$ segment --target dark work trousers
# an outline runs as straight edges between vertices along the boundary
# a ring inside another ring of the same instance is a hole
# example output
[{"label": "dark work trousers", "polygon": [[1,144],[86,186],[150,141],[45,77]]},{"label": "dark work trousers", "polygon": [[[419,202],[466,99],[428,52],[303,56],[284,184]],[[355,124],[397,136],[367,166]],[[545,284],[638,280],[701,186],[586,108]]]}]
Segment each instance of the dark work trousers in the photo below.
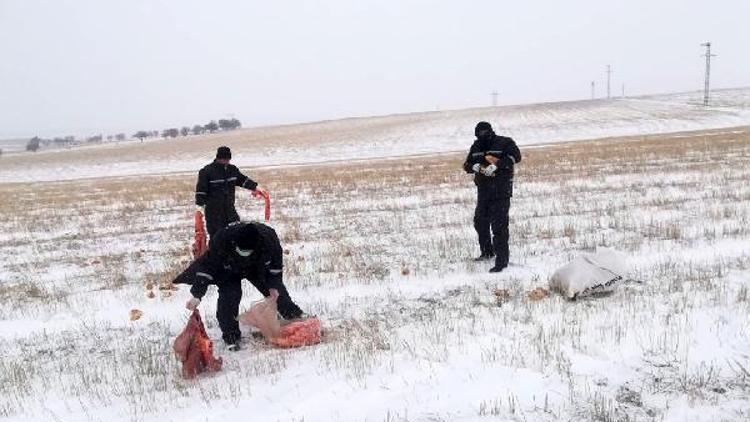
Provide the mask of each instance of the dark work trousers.
[{"label": "dark work trousers", "polygon": [[240,221],[239,215],[234,207],[220,206],[216,206],[209,204],[205,206],[206,229],[209,236],[213,236],[220,229],[225,227],[230,223]]},{"label": "dark work trousers", "polygon": [[237,317],[239,313],[239,307],[242,297],[242,289],[241,278],[236,275],[228,275],[222,283],[217,285],[218,289],[218,295],[216,315],[222,333],[222,337],[225,342],[229,344],[236,343],[241,337],[241,333]]},{"label": "dark work trousers", "polygon": [[478,195],[478,199],[474,217],[474,226],[477,231],[481,254],[486,255],[490,255],[494,252],[496,265],[502,267],[507,267],[509,260],[509,221],[510,197],[500,197],[493,195],[487,195],[480,191]]}]

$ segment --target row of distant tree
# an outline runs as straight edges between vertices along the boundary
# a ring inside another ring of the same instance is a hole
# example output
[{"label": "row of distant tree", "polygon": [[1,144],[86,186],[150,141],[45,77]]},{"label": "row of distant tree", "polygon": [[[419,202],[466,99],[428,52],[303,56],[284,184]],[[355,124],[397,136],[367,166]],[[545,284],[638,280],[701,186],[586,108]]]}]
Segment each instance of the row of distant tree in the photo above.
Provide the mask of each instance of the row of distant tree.
[{"label": "row of distant tree", "polygon": [[[89,143],[100,143],[104,141],[104,136],[100,134],[81,139],[77,139],[75,136],[56,137],[49,139],[36,136],[30,139],[27,143],[25,150],[35,152],[43,146],[48,146],[52,145],[57,146],[69,146],[79,144],[84,142]],[[106,137],[107,141],[114,141],[112,140],[122,141],[126,139],[126,134],[122,133],[120,133],[113,135],[109,135]]]},{"label": "row of distant tree", "polygon": [[[171,128],[160,131],[138,131],[132,137],[142,141],[147,138],[157,137],[170,138],[175,138],[179,136],[198,135],[209,133],[214,133],[220,131],[228,131],[241,128],[241,122],[235,118],[230,119],[220,119],[217,121],[213,120],[204,125],[194,125],[192,128],[187,126],[180,128]],[[34,152],[45,146],[55,145],[56,146],[69,146],[82,143],[101,143],[105,139],[103,135],[99,134],[80,140],[73,136],[57,137],[50,139],[41,138],[37,136],[30,139],[26,146],[26,150]],[[122,133],[106,136],[107,141],[122,141],[126,139],[126,134]]]},{"label": "row of distant tree", "polygon": [[192,128],[187,126],[180,128],[170,128],[160,131],[146,131],[142,130],[135,133],[133,137],[141,140],[142,141],[147,138],[156,137],[160,136],[164,138],[175,138],[179,136],[198,135],[209,133],[214,133],[218,131],[229,131],[241,128],[241,122],[235,118],[230,119],[219,119],[218,122],[213,120],[204,125],[194,125]]}]

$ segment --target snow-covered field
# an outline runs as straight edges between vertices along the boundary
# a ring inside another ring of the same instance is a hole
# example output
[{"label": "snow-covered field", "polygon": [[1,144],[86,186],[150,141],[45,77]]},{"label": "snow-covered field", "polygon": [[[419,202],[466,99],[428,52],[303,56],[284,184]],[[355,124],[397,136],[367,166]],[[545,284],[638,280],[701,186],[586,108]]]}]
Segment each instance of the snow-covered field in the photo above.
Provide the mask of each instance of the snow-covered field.
[{"label": "snow-covered field", "polygon": [[[148,290],[145,285],[165,281],[188,260],[194,176],[162,173],[198,167],[199,158],[184,162],[181,154],[158,156],[161,170],[146,161],[133,161],[133,177],[0,184],[0,390],[0,415],[10,420],[311,421],[578,421],[740,421],[750,419],[750,181],[750,130],[734,129],[674,135],[582,142],[527,149],[518,173],[511,213],[511,268],[497,276],[486,273],[487,265],[470,262],[477,250],[471,222],[474,188],[459,167],[464,154],[254,170],[250,174],[270,189],[274,197],[274,222],[286,250],[285,278],[294,298],[306,311],[320,315],[326,328],[324,344],[296,350],[274,350],[248,337],[241,352],[232,355],[216,344],[226,364],[222,372],[192,381],[181,380],[170,342],[185,324],[187,291]],[[534,302],[525,294],[546,283],[553,270],[581,253],[601,245],[627,252],[636,267],[633,279],[608,297],[569,302],[556,295]],[[382,143],[373,155],[399,155],[406,150],[422,153],[466,148],[473,121],[494,111],[486,108],[443,120],[432,117],[400,126],[413,128],[398,139],[388,125],[372,127],[381,139],[405,144],[393,154]],[[632,128],[687,129],[713,119],[739,125],[746,114],[684,109],[679,119],[657,113],[649,100],[599,102],[598,107],[635,116]],[[542,135],[574,130],[561,116],[575,119],[583,138],[609,134],[610,126],[593,111],[581,112],[581,107],[540,106],[553,123],[543,128],[539,116],[525,120],[519,110],[514,133],[522,142],[547,142]],[[32,168],[7,170],[3,161],[2,180],[47,180],[72,178],[55,169],[46,176]],[[214,314],[216,292],[213,288],[202,305],[211,337],[220,338]],[[242,215],[249,218],[261,216],[260,204],[245,195],[238,201]],[[310,148],[294,158],[337,158],[333,150]],[[92,176],[98,167],[79,168],[71,151],[70,174]],[[281,146],[258,162],[271,165],[290,151]],[[331,122],[343,128],[338,140],[361,133],[344,122]],[[248,283],[243,308],[260,297]],[[130,322],[129,311],[135,308],[144,311],[142,319]],[[365,157],[370,149],[352,149],[346,153]],[[647,104],[652,115],[643,121],[641,104]],[[255,159],[248,151],[240,154],[247,163]],[[523,120],[537,122],[525,132]]]},{"label": "snow-covered field", "polygon": [[[749,88],[735,88],[727,89],[713,90],[710,94],[710,104],[712,108],[744,109],[746,110],[750,109],[750,97],[748,94]],[[675,103],[680,103],[701,106],[703,103],[704,95],[703,91],[694,91],[678,93],[662,94],[637,97],[643,99]]]},{"label": "snow-covered field", "polygon": [[225,144],[233,148],[235,163],[245,167],[273,166],[327,162],[337,160],[363,160],[378,157],[392,157],[465,151],[472,140],[473,128],[477,121],[486,120],[494,124],[500,133],[512,136],[522,145],[529,145],[618,136],[674,132],[750,125],[750,88],[713,91],[713,102],[722,106],[706,108],[694,104],[697,93],[676,94],[622,99],[562,102],[422,113],[341,120],[298,125],[258,128],[205,136],[81,147],[70,150],[52,150],[35,153],[11,154],[0,158],[0,182],[66,180],[92,177],[193,172],[211,160],[216,147]]}]

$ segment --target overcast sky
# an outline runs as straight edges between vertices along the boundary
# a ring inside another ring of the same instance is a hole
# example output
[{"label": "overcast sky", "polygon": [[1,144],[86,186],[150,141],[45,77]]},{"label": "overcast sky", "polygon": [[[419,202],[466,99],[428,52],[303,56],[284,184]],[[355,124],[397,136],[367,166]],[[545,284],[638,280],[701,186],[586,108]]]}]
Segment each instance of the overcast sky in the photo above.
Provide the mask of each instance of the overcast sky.
[{"label": "overcast sky", "polygon": [[644,0],[528,1],[326,0],[294,1],[90,0],[0,0],[0,137],[108,133],[191,125],[233,115],[247,126],[378,114],[491,105],[490,91],[499,90],[501,104],[589,98],[591,80],[596,80],[600,96],[605,94],[605,64],[613,65],[613,94],[625,83],[627,94],[664,92],[701,89],[703,80],[702,42],[709,40],[714,44],[713,84],[718,87],[750,86],[750,0]]}]

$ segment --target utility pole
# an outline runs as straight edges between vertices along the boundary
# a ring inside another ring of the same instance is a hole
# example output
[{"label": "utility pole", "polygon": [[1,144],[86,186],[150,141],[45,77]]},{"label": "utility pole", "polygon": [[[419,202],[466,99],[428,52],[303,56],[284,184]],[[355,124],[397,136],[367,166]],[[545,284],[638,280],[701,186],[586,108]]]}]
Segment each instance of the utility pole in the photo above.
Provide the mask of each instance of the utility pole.
[{"label": "utility pole", "polygon": [[606,69],[607,77],[607,97],[608,99],[611,98],[610,84],[611,82],[611,73],[612,73],[610,65],[607,65],[607,71]]},{"label": "utility pole", "polygon": [[711,54],[711,43],[709,42],[702,44],[702,46],[706,47],[706,51],[705,55],[706,61],[705,73],[704,90],[704,94],[703,105],[708,107],[710,96],[710,67],[711,57],[717,56]]},{"label": "utility pole", "polygon": [[492,98],[492,104],[493,106],[497,106],[498,104],[498,99],[499,93],[496,91],[494,91],[490,94]]},{"label": "utility pole", "polygon": [[592,100],[595,99],[595,81],[591,81],[591,98]]},{"label": "utility pole", "polygon": [[624,99],[625,95],[625,85],[623,82],[622,87],[622,93],[621,95]]}]

